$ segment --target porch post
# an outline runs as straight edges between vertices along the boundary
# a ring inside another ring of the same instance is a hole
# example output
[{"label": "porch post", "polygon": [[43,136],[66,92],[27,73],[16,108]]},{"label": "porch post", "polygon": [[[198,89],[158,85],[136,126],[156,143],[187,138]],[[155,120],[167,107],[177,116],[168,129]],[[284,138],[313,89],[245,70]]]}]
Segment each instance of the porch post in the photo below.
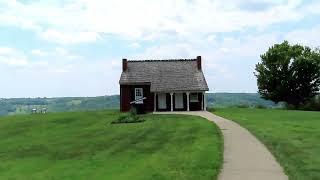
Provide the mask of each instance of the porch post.
[{"label": "porch post", "polygon": [[204,92],[202,92],[202,99],[201,106],[201,110],[204,110]]},{"label": "porch post", "polygon": [[203,92],[204,98],[203,97],[204,101],[204,111],[208,110],[207,109],[207,96],[205,92]]},{"label": "porch post", "polygon": [[171,103],[171,111],[173,111],[173,92],[170,93]]},{"label": "porch post", "polygon": [[154,112],[156,112],[156,95],[158,94],[154,93]]},{"label": "porch post", "polygon": [[186,91],[187,99],[187,111],[190,111],[189,104],[189,94],[191,93],[187,92]]}]

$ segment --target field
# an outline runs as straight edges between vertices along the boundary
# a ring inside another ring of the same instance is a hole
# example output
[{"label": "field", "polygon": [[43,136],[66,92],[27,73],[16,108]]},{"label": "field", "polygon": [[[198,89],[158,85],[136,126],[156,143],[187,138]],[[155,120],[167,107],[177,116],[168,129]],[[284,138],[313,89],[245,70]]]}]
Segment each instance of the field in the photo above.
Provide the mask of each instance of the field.
[{"label": "field", "polygon": [[0,179],[31,179],[35,180],[50,179],[73,179],[77,180],[98,179],[140,180],[159,179],[215,179],[222,163],[222,140],[219,129],[212,123],[199,117],[176,115],[144,115],[145,122],[132,124],[109,124],[120,115],[117,111],[93,111],[91,112],[78,112],[56,113],[9,116],[0,118]]},{"label": "field", "polygon": [[285,170],[291,180],[320,180],[320,174],[320,112],[295,111],[267,109],[232,108],[222,108],[214,111],[214,113],[221,116],[235,121],[250,131],[267,146],[277,159]]}]

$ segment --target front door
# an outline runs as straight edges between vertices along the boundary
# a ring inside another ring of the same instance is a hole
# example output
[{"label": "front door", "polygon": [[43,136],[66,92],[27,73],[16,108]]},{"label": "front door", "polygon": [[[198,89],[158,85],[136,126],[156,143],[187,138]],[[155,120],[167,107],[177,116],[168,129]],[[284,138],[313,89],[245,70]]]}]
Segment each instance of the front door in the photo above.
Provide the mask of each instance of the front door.
[{"label": "front door", "polygon": [[183,93],[175,93],[175,108],[178,109],[183,109]]},{"label": "front door", "polygon": [[166,100],[166,94],[164,93],[160,94],[158,94],[158,108],[161,109],[167,109]]}]

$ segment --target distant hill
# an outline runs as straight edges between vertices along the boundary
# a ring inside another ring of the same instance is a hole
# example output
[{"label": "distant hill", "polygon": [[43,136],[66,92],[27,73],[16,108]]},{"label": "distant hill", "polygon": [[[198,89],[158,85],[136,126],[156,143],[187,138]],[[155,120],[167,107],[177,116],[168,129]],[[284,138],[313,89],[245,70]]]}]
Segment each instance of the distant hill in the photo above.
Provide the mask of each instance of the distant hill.
[{"label": "distant hill", "polygon": [[[0,98],[0,115],[23,114],[30,113],[33,108],[41,109],[42,108],[47,108],[49,112],[79,111],[86,110],[113,109],[119,109],[119,95],[112,95],[110,96],[88,97],[71,97],[49,98]],[[277,107],[273,102],[264,100],[256,93],[208,93],[207,97],[208,99],[208,106],[215,107],[243,106],[252,106],[261,105],[267,107]]]},{"label": "distant hill", "polygon": [[258,93],[209,93],[207,97],[209,106],[218,107],[240,106],[255,106],[259,105],[267,107],[277,107],[281,105],[277,105],[273,102],[262,99]]},{"label": "distant hill", "polygon": [[42,108],[47,108],[49,112],[54,112],[77,111],[88,110],[111,109],[115,109],[119,108],[119,95],[113,95],[111,96],[87,97],[70,97],[48,98],[12,98],[8,99],[2,98],[0,100],[0,116],[2,115],[19,114],[23,114],[30,113],[33,108],[41,109]]}]

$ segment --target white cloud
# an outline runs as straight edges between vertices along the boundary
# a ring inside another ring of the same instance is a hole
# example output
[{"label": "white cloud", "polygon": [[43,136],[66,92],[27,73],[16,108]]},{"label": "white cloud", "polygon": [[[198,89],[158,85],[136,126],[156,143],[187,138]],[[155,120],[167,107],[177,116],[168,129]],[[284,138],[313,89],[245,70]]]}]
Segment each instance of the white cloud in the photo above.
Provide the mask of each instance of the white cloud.
[{"label": "white cloud", "polygon": [[56,47],[52,53],[51,51],[51,56],[60,57],[62,59],[68,59],[70,60],[81,59],[84,57],[71,53],[73,52],[69,52],[66,48],[60,47]]},{"label": "white cloud", "polygon": [[39,70],[44,71],[61,73],[62,72],[67,72],[70,68],[71,70],[74,64],[75,64],[73,60],[78,60],[78,61],[83,59],[83,57],[72,53],[66,49],[61,47],[57,47],[53,49],[49,50],[35,49],[31,50],[29,55],[24,52],[14,48],[6,47],[0,47],[0,63],[8,66],[20,68],[24,69],[28,69],[39,72]]},{"label": "white cloud", "polygon": [[46,40],[55,42],[59,44],[72,44],[77,43],[94,41],[98,39],[99,38],[99,34],[95,32],[66,32],[49,29],[40,34],[41,37]]},{"label": "white cloud", "polygon": [[310,46],[313,47],[319,47],[320,45],[320,39],[317,37],[320,37],[320,26],[316,26],[316,27],[305,29],[294,30],[286,34],[284,37],[286,39],[293,43],[297,43]]},{"label": "white cloud", "polygon": [[22,53],[18,51],[15,49],[7,47],[0,47],[0,63],[5,64],[11,66],[28,66],[29,64],[29,63],[26,56]]},{"label": "white cloud", "polygon": [[[300,7],[302,2],[299,0],[277,1],[263,1],[265,7],[267,5],[273,8],[262,8],[256,11],[250,11],[240,8],[249,2],[241,0],[235,1],[212,1],[206,0],[196,1],[182,0],[178,1],[166,0],[158,1],[138,0],[134,1],[118,0],[103,1],[97,0],[72,0],[62,3],[58,1],[37,1],[24,4],[17,1],[12,0],[0,3],[3,8],[1,9],[0,22],[4,25],[6,24],[35,30],[43,39],[57,43],[64,44],[68,44],[95,41],[101,37],[101,34],[113,34],[130,39],[147,39],[158,38],[165,34],[171,34],[189,37],[199,33],[203,34],[219,32],[228,32],[240,30],[247,28],[263,28],[275,23],[299,20],[311,13],[316,13],[316,11],[311,11],[309,6],[307,10]],[[251,1],[255,3],[262,3],[259,1]],[[318,3],[314,3],[316,8]]]},{"label": "white cloud", "polygon": [[144,52],[132,55],[132,59],[163,59],[182,58],[180,57],[189,58],[195,58],[197,55],[197,50],[196,46],[193,45],[195,44],[171,42],[172,43],[155,46],[148,47]]},{"label": "white cloud", "polygon": [[31,54],[34,56],[38,56],[43,57],[48,55],[48,52],[42,51],[44,50],[37,49],[33,49],[32,51],[31,49]]},{"label": "white cloud", "polygon": [[216,35],[209,35],[207,38],[208,41],[211,42],[216,40]]},{"label": "white cloud", "polygon": [[71,52],[69,52],[66,48],[62,47],[56,47],[56,48],[49,50],[35,49],[31,50],[30,54],[36,57],[45,58],[49,59],[51,58],[58,59],[56,58],[63,60],[70,60],[81,59],[84,57],[75,54]]},{"label": "white cloud", "polygon": [[319,14],[320,5],[319,1],[309,1],[311,2],[307,4],[303,9],[303,11],[307,14],[311,14],[309,15],[315,14]]},{"label": "white cloud", "polygon": [[16,50],[12,48],[6,47],[0,47],[0,55],[5,55],[12,54],[16,53]]},{"label": "white cloud", "polygon": [[136,42],[131,44],[130,43],[129,47],[134,48],[140,48],[142,46],[138,43]]}]

